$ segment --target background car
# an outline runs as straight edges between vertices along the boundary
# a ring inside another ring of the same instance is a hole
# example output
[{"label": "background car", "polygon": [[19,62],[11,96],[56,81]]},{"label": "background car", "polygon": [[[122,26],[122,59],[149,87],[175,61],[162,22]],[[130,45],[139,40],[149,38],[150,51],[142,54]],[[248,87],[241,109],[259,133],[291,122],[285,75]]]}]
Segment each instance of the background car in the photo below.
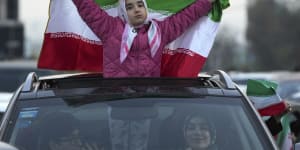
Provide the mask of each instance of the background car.
[{"label": "background car", "polygon": [[37,69],[36,65],[36,61],[32,60],[11,60],[9,61],[1,61],[0,64],[0,113],[0,117],[2,116],[13,94],[26,78],[27,74],[31,72],[35,72],[40,76],[49,75],[53,74],[58,73],[57,71],[38,69]]},{"label": "background car", "polygon": [[246,92],[247,82],[249,79],[258,80],[274,80],[276,73],[272,72],[239,72],[233,71],[228,73],[231,78],[242,90],[242,91]]},{"label": "background car", "polygon": [[300,112],[300,74],[299,72],[290,72],[290,73],[282,75],[277,77],[278,85],[277,91],[281,98],[287,101],[291,104],[292,104],[295,109]]},{"label": "background car", "polygon": [[0,149],[3,150],[18,150],[16,148],[10,145],[3,142],[0,142]]},{"label": "background car", "polygon": [[277,91],[282,98],[289,96],[293,93],[300,91],[300,74],[299,72],[285,71],[281,71],[261,72],[243,72],[233,71],[228,73],[229,75],[235,83],[239,85],[240,88],[244,91],[246,91],[247,83],[248,79],[259,80],[267,80],[272,81],[278,83],[278,87]]},{"label": "background car", "polygon": [[206,127],[211,134],[211,144],[220,149],[271,150],[277,149],[273,139],[259,115],[249,100],[235,85],[226,73],[220,71],[210,75],[202,75],[198,78],[191,79],[183,78],[103,78],[101,74],[77,74],[46,77],[38,79],[34,74],[30,74],[20,90],[15,93],[0,128],[0,140],[20,148],[35,150],[46,149],[52,141],[60,142],[64,139],[69,139],[78,147],[82,143],[86,144],[91,143],[106,150],[117,149],[136,149],[165,150],[183,148],[187,146],[184,129],[193,129],[184,124],[189,116],[200,114],[210,122]]},{"label": "background car", "polygon": [[31,72],[36,72],[36,74],[40,76],[49,75],[54,74],[59,72],[55,71],[42,69],[37,69],[36,61],[34,60],[11,60],[9,61],[1,61],[0,64],[0,83],[1,83],[0,87],[0,91],[9,92],[14,92],[26,78],[27,74]]},{"label": "background car", "polygon": [[12,95],[13,95],[12,93],[4,92],[0,92],[0,121],[6,109],[10,99],[11,99]]},{"label": "background car", "polygon": [[298,80],[293,79],[291,80],[285,80],[279,81],[279,83],[278,92],[281,97],[285,99],[286,98],[291,98],[295,97],[296,98],[297,96],[295,94],[300,92],[300,75]]}]

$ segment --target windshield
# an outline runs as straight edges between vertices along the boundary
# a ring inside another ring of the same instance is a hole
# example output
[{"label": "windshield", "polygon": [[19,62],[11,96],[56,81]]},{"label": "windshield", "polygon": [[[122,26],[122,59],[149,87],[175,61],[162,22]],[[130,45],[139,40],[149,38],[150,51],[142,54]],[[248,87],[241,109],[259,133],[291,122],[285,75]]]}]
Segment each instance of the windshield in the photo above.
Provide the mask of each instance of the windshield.
[{"label": "windshield", "polygon": [[251,117],[252,112],[247,112],[240,99],[236,98],[212,97],[208,97],[202,98],[135,98],[124,100],[120,100],[96,102],[85,104],[71,104],[70,101],[84,101],[84,98],[58,99],[52,99],[40,101],[23,101],[19,106],[19,113],[15,125],[11,127],[12,133],[6,133],[9,142],[21,149],[28,150],[51,150],[63,145],[65,150],[71,149],[74,150],[79,147],[94,147],[94,149],[113,150],[183,150],[188,148],[199,147],[210,149],[224,149],[263,150],[268,149],[269,143],[264,140],[265,136],[257,124],[255,118]]}]

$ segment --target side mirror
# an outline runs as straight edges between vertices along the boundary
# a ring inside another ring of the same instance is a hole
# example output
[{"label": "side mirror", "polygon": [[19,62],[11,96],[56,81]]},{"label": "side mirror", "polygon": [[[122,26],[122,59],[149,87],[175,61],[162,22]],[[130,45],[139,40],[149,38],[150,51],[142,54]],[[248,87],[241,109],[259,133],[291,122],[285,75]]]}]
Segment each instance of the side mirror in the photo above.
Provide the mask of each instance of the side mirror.
[{"label": "side mirror", "polygon": [[295,150],[300,150],[300,143],[296,143],[295,146]]},{"label": "side mirror", "polygon": [[0,141],[0,149],[3,150],[18,150],[18,149],[6,143]]}]

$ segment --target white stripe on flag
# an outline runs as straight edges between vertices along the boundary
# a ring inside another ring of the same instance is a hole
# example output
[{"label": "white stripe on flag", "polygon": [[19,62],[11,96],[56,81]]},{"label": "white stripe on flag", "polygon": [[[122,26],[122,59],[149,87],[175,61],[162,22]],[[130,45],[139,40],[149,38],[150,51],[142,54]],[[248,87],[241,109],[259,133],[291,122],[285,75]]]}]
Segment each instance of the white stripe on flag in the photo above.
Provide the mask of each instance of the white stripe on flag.
[{"label": "white stripe on flag", "polygon": [[281,102],[281,100],[279,96],[277,95],[274,95],[270,96],[264,96],[266,97],[260,96],[248,96],[250,100],[254,103],[255,108],[260,109],[270,106],[274,104],[277,104]]},{"label": "white stripe on flag", "polygon": [[169,49],[173,49],[182,48],[191,50],[196,53],[199,54],[204,57],[208,57],[210,51],[213,45],[214,40],[217,33],[217,30],[219,26],[219,23],[212,21],[208,16],[207,18],[206,16],[201,18],[191,27],[182,35],[173,42],[168,46]]},{"label": "white stripe on flag", "polygon": [[92,31],[82,19],[79,14],[76,7],[73,3],[72,0],[51,0],[50,9],[50,15],[46,31],[46,33],[47,33],[68,32],[77,34],[85,38],[87,38],[91,40],[100,41],[99,39]]}]

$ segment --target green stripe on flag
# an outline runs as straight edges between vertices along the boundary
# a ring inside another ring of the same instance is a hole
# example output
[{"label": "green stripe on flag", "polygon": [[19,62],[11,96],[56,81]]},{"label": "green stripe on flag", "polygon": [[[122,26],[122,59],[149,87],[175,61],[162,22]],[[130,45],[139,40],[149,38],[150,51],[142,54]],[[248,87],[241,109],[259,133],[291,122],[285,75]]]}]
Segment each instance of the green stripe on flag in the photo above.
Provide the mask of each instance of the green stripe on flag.
[{"label": "green stripe on flag", "polygon": [[[172,14],[177,12],[181,10],[194,2],[196,0],[146,0],[149,8],[150,9],[154,11],[171,13]],[[223,10],[229,7],[230,5],[229,0],[216,0],[213,4],[212,9],[209,14],[209,16],[212,20],[216,22],[220,22],[221,20]],[[118,2],[118,0],[94,0],[103,8],[107,8],[116,7]]]},{"label": "green stripe on flag", "polygon": [[168,11],[170,13],[175,13],[181,10],[187,6],[193,3],[196,0],[147,0],[148,7],[153,10],[162,11]]},{"label": "green stripe on flag", "polygon": [[102,7],[106,7],[111,5],[115,5],[118,1],[119,0],[96,0],[94,1]]},{"label": "green stripe on flag", "polygon": [[249,79],[247,82],[247,92],[246,92],[248,96],[267,96],[274,95],[276,94],[276,90],[278,85],[274,82],[269,81],[265,80],[255,80]]},{"label": "green stripe on flag", "polygon": [[[166,11],[170,13],[175,13],[181,10],[195,1],[196,0],[162,0],[147,0],[147,4],[150,9],[158,11]],[[102,7],[110,7],[113,5],[117,6],[118,0],[94,0]]]}]

